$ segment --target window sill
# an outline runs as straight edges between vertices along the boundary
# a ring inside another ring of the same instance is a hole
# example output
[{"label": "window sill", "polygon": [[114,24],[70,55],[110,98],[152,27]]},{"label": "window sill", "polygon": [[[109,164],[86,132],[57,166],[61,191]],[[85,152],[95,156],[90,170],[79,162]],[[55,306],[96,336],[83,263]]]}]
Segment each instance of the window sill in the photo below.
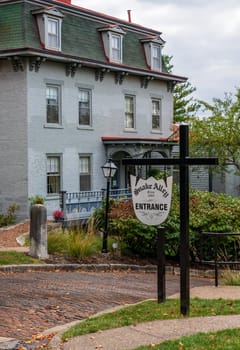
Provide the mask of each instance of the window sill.
[{"label": "window sill", "polygon": [[154,130],[151,130],[151,133],[154,134],[162,134],[164,133],[160,130],[156,130],[158,129]]},{"label": "window sill", "polygon": [[43,128],[44,126],[44,128],[59,129],[63,129],[64,127],[63,126],[59,124],[50,123],[48,124],[44,124]]},{"label": "window sill", "polygon": [[94,130],[92,126],[77,126],[77,129],[80,130],[87,130],[91,131]]},{"label": "window sill", "polygon": [[56,193],[52,193],[54,194],[47,194],[46,197],[46,201],[53,200],[59,200],[60,194]]},{"label": "window sill", "polygon": [[136,129],[126,128],[122,131],[132,133],[137,133],[137,130]]}]

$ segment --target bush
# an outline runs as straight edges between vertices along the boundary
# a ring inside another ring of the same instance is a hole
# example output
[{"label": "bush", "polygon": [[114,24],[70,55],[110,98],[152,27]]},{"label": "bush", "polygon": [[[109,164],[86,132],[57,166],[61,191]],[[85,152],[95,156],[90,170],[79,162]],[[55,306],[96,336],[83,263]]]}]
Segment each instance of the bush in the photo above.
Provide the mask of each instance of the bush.
[{"label": "bush", "polygon": [[[189,230],[190,248],[189,252],[191,261],[199,261],[201,252],[200,245],[200,236],[202,232],[240,232],[240,200],[224,194],[219,194],[206,192],[202,192],[198,190],[190,190],[190,215]],[[117,235],[121,244],[130,253],[146,257],[150,257],[155,254],[156,244],[156,227],[145,225],[136,219],[131,200],[111,200],[109,214],[109,233],[115,236]],[[167,256],[179,260],[179,254],[180,212],[179,191],[178,187],[174,184],[173,191],[171,209],[168,218],[164,224],[166,240],[165,245],[165,251]],[[235,260],[240,249],[240,236],[229,236],[222,238],[219,242],[219,259],[224,260]],[[103,229],[104,225],[105,205],[94,212],[93,217],[96,229]],[[213,260],[213,250],[215,243],[214,239],[206,238],[204,246],[204,260]]]},{"label": "bush", "polygon": [[19,206],[15,204],[14,204],[10,206],[9,206],[6,214],[0,214],[0,227],[11,225],[16,223],[16,211],[19,210]]},{"label": "bush", "polygon": [[[189,205],[190,209],[189,230],[190,249],[189,253],[192,261],[198,261],[201,256],[200,238],[202,232],[240,232],[240,200],[225,194],[219,194],[208,192],[204,192],[197,190],[190,190],[190,201]],[[179,212],[180,206],[178,189],[174,186],[171,208],[168,218],[164,225],[166,229],[166,249],[169,254],[179,258],[179,243],[180,221]],[[240,236],[233,237],[229,236],[221,238],[218,242],[219,246],[218,255],[219,260],[234,260],[240,248]],[[215,239],[211,237],[206,237],[203,242],[203,250],[204,254],[203,258],[206,260],[213,260],[214,256],[214,246],[216,243]]]}]

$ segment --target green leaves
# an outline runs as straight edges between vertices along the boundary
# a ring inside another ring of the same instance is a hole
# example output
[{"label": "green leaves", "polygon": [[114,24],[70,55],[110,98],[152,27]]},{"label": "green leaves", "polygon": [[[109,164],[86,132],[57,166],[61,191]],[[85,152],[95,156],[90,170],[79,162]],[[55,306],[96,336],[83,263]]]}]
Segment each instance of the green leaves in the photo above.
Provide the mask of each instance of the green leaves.
[{"label": "green leaves", "polygon": [[190,143],[190,150],[193,155],[218,157],[220,166],[226,170],[227,165],[232,165],[238,173],[240,170],[240,111],[240,89],[237,89],[235,96],[230,93],[225,93],[224,100],[213,98],[213,105],[200,100],[200,102],[207,116],[203,118],[192,118],[191,122]]}]

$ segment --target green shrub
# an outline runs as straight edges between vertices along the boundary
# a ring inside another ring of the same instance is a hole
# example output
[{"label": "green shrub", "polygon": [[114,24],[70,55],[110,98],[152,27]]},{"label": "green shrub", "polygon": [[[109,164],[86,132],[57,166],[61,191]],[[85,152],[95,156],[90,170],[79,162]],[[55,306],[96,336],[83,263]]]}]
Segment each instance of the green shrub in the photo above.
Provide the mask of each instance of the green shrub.
[{"label": "green shrub", "polygon": [[49,254],[60,254],[76,258],[85,257],[95,253],[95,252],[99,251],[101,246],[101,242],[100,237],[87,233],[82,230],[78,229],[71,229],[68,234],[61,231],[57,232],[50,232],[48,236],[48,250]]},{"label": "green shrub", "polygon": [[45,202],[45,198],[43,196],[39,195],[37,195],[29,197],[29,200],[32,205],[37,204],[44,204]]},{"label": "green shrub", "polygon": [[[207,192],[202,192],[198,190],[190,190],[190,213],[189,232],[190,248],[189,252],[191,261],[197,261],[201,258],[200,239],[201,232],[240,232],[240,200],[224,194],[219,194]],[[152,256],[155,254],[156,240],[156,228],[152,226],[148,226],[143,224],[137,220],[133,211],[131,201],[111,200],[109,214],[109,233],[115,236],[118,236],[121,243],[130,253],[142,256]],[[165,251],[167,256],[175,259],[179,259],[180,213],[179,188],[174,184],[172,199],[171,208],[168,218],[164,223],[166,240],[165,243]],[[219,260],[236,260],[237,254],[240,250],[240,236],[223,237],[218,241],[219,245],[219,250],[218,255]],[[104,227],[105,211],[105,205],[95,211],[92,218],[96,229],[101,231]],[[216,241],[209,237],[204,239],[204,254],[203,258],[206,260],[213,260],[214,248]]]},{"label": "green shrub", "polygon": [[[225,194],[219,194],[208,192],[204,192],[197,190],[190,190],[190,201],[189,205],[190,209],[189,228],[189,239],[190,249],[189,253],[192,261],[198,261],[201,257],[201,251],[200,238],[202,232],[240,232],[240,200]],[[171,208],[168,218],[164,225],[166,229],[166,250],[169,254],[179,258],[179,248],[180,217],[179,213],[180,207],[178,189],[174,186]],[[218,259],[226,261],[229,260],[235,260],[240,249],[240,236],[233,237],[229,236],[225,237],[219,238],[218,243]],[[203,240],[203,258],[206,260],[214,260],[214,249],[216,242],[214,238],[210,237],[205,237]]]},{"label": "green shrub", "polygon": [[10,206],[9,206],[6,214],[0,214],[0,227],[11,225],[16,223],[16,211],[19,210],[19,206],[15,204],[14,204]]}]

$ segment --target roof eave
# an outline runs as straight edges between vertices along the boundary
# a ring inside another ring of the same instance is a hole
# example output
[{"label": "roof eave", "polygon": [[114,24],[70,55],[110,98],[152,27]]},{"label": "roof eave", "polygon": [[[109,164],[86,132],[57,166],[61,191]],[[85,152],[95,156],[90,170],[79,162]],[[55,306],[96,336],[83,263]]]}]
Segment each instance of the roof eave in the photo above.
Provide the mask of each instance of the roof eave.
[{"label": "roof eave", "polygon": [[103,69],[109,70],[115,72],[123,72],[136,75],[143,76],[147,76],[154,79],[159,79],[168,81],[181,82],[185,82],[188,78],[186,77],[170,74],[169,73],[152,71],[148,69],[143,69],[135,67],[130,67],[126,65],[122,64],[120,65],[112,63],[107,63],[100,61],[87,58],[64,54],[61,52],[46,52],[45,50],[28,48],[21,48],[23,49],[0,50],[0,59],[5,58],[17,56],[31,56],[29,57],[40,56],[51,61],[57,61],[65,63],[71,63],[69,62],[78,63],[87,67]]}]

